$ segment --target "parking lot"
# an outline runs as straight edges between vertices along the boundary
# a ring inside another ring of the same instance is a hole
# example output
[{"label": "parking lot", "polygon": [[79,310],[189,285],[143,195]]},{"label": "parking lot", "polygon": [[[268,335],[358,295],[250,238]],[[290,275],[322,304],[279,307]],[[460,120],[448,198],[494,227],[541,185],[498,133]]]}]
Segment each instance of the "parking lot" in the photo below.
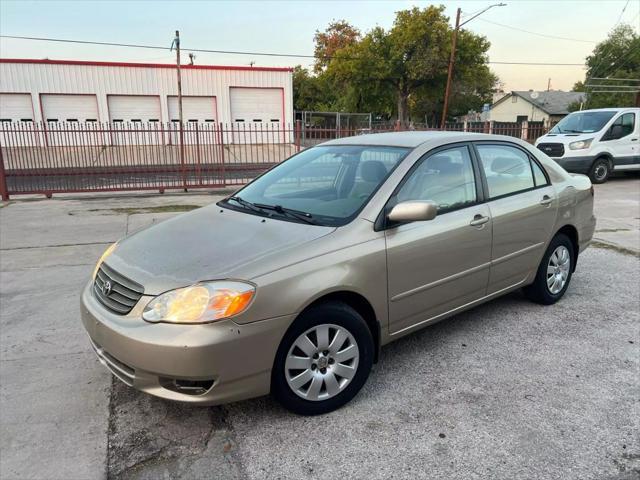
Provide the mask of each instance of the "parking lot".
[{"label": "parking lot", "polygon": [[79,320],[79,292],[88,279],[97,258],[109,243],[140,227],[217,200],[211,193],[150,195],[80,196],[15,199],[0,208],[0,479],[179,478],[290,478],[631,479],[640,475],[640,177],[619,177],[596,187],[597,230],[594,245],[582,255],[566,297],[556,305],[546,307],[530,303],[519,293],[510,294],[386,346],[363,391],[345,408],[321,417],[301,417],[288,413],[269,397],[213,408],[191,407],[159,400],[137,392],[116,381],[97,361]]}]

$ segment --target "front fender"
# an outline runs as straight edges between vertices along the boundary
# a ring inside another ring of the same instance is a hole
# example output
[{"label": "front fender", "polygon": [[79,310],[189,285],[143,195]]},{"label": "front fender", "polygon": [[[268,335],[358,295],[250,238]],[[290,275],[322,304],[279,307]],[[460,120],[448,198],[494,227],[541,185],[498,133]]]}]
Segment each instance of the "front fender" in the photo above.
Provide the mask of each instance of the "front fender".
[{"label": "front fender", "polygon": [[241,322],[273,317],[275,312],[280,312],[274,316],[298,314],[311,304],[321,298],[332,293],[345,291],[355,293],[363,297],[370,303],[381,326],[382,332],[386,332],[388,324],[386,252],[383,232],[370,240],[338,249],[283,268],[252,279],[257,286],[255,299],[247,316],[237,319]]}]

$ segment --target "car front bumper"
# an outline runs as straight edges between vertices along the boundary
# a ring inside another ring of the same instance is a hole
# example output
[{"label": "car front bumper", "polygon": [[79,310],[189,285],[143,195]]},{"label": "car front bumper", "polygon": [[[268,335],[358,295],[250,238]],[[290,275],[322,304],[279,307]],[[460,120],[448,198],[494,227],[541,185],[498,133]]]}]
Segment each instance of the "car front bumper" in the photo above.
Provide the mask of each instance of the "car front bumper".
[{"label": "car front bumper", "polygon": [[556,158],[552,157],[552,159],[567,171],[573,173],[588,174],[594,161],[596,157],[592,156],[575,156],[573,157],[568,157]]},{"label": "car front bumper", "polygon": [[[293,315],[278,317],[240,325],[230,320],[200,325],[183,325],[145,322],[140,316],[144,307],[153,297],[143,296],[128,315],[116,315],[105,309],[94,297],[90,282],[81,295],[81,318],[99,360],[118,378],[128,385],[150,394],[167,399],[205,405],[215,405],[260,396],[269,393],[272,366],[279,343],[293,320]],[[199,388],[182,388],[186,385],[200,385]]]}]

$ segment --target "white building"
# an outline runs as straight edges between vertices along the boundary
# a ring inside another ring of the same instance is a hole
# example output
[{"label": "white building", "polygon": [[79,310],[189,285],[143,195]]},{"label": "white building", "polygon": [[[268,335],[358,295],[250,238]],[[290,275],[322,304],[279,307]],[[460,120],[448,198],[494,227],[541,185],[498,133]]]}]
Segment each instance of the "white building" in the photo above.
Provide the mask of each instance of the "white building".
[{"label": "white building", "polygon": [[494,102],[490,109],[488,119],[497,122],[516,122],[521,123],[525,121],[532,122],[557,122],[569,113],[569,106],[574,103],[579,103],[585,101],[585,94],[580,92],[546,91],[541,92],[529,91],[512,91]]},{"label": "white building", "polygon": [[[168,122],[178,121],[177,78],[175,65],[161,64],[13,59],[0,59],[0,122],[36,121],[57,122]],[[287,125],[293,121],[292,70],[287,68],[198,65],[184,65],[182,70],[183,116],[185,122],[212,123],[240,123],[248,126],[263,123]]]}]

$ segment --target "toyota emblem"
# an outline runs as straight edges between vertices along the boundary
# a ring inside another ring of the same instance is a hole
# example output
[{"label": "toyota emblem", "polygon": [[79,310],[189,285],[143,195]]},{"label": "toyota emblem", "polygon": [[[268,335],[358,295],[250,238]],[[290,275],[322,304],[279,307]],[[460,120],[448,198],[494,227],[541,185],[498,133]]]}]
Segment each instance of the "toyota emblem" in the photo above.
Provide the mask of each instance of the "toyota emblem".
[{"label": "toyota emblem", "polygon": [[106,296],[110,295],[110,294],[112,290],[112,285],[110,281],[105,281],[103,284],[102,289],[102,293]]}]

